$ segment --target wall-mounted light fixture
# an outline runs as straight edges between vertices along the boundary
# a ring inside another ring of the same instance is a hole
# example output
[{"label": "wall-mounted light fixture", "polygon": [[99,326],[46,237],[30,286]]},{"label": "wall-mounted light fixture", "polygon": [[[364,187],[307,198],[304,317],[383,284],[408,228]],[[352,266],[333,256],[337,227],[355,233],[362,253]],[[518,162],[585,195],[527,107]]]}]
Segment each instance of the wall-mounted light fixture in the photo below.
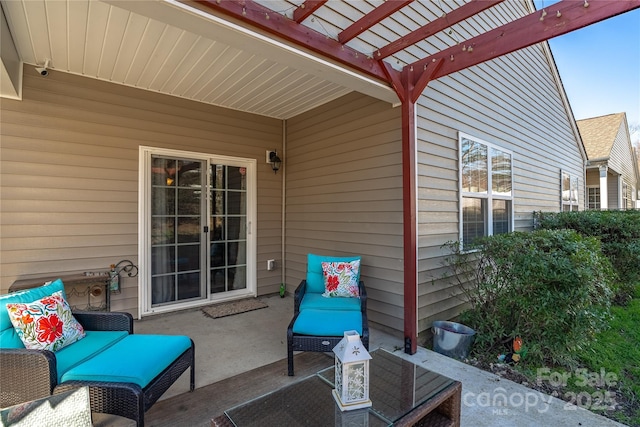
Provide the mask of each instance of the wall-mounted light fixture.
[{"label": "wall-mounted light fixture", "polygon": [[268,155],[268,161],[271,165],[272,168],[275,174],[280,168],[282,163],[281,159],[277,156],[277,151],[273,150],[275,151],[270,151]]}]

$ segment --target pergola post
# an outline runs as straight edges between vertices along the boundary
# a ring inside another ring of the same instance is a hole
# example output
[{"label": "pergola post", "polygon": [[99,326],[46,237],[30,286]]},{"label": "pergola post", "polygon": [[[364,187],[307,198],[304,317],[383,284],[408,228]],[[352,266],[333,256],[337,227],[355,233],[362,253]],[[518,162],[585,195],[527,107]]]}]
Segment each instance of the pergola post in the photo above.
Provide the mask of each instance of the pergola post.
[{"label": "pergola post", "polygon": [[408,67],[403,70],[402,75],[403,88],[405,92],[401,108],[402,138],[402,167],[403,201],[404,267],[404,353],[413,354],[417,351],[417,313],[418,307],[417,298],[417,176],[416,105],[412,95],[414,87],[411,83],[413,72]]},{"label": "pergola post", "polygon": [[403,208],[404,301],[404,349],[407,354],[414,354],[417,350],[418,320],[418,282],[417,273],[418,269],[417,224],[418,210],[417,201],[417,127],[416,102],[427,86],[432,77],[443,65],[444,60],[435,60],[418,72],[414,72],[414,66],[405,66],[400,74],[384,63],[384,68],[401,102],[402,156]]}]

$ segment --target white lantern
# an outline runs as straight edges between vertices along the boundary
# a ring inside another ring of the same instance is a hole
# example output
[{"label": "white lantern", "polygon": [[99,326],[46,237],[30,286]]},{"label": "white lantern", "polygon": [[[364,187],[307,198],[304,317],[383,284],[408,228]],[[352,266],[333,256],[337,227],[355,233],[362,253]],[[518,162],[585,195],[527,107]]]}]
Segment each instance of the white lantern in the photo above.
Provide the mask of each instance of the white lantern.
[{"label": "white lantern", "polygon": [[371,357],[364,346],[357,331],[344,331],[344,337],[333,349],[335,356],[335,388],[332,392],[335,399],[338,405],[342,411],[369,407],[373,404],[369,398],[369,361]]}]

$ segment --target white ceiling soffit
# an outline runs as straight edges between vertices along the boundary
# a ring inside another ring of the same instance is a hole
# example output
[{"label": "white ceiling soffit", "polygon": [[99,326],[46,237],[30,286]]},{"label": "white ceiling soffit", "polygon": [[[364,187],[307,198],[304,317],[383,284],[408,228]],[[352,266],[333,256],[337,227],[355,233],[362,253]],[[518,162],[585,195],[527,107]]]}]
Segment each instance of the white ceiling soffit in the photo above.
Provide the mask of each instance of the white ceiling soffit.
[{"label": "white ceiling soffit", "polygon": [[51,69],[62,71],[229,108],[281,119],[290,118],[355,90],[392,103],[398,102],[394,92],[381,83],[293,48],[176,2],[163,0],[125,1],[66,0],[58,1],[34,0],[0,0],[20,56],[25,63],[42,65],[49,57]]}]

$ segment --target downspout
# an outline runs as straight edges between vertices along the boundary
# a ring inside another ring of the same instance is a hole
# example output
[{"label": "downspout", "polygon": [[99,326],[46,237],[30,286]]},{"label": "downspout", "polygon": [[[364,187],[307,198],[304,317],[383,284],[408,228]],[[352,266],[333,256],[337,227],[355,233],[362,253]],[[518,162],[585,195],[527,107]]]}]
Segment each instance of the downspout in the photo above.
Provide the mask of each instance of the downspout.
[{"label": "downspout", "polygon": [[281,199],[282,197],[281,208],[281,284],[285,284],[286,288],[285,277],[285,208],[286,182],[285,178],[286,174],[286,151],[287,131],[286,120],[282,120],[282,167],[282,185],[281,183],[282,190]]}]

